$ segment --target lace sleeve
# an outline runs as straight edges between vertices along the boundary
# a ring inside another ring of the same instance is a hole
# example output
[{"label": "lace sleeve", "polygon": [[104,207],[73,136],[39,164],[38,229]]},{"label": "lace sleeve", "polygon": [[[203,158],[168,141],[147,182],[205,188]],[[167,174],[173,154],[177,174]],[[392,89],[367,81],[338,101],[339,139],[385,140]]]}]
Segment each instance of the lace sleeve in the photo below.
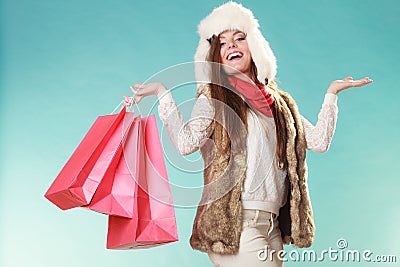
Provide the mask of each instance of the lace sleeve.
[{"label": "lace sleeve", "polygon": [[184,121],[181,113],[175,103],[170,92],[169,91],[159,97],[160,104],[158,108],[159,116],[167,130],[167,132],[171,141],[180,154],[187,155],[195,152],[210,135],[213,130],[212,126],[213,126],[212,122],[214,117],[214,111],[212,106],[206,96],[202,94],[197,99],[188,122]]},{"label": "lace sleeve", "polygon": [[308,120],[301,116],[302,123],[304,127],[306,141],[307,143],[307,149],[316,152],[322,153],[328,151],[335,130],[337,118],[338,109],[336,104],[337,100],[337,96],[333,94],[327,93],[325,96],[324,102],[318,116],[318,121],[315,126],[311,124]]}]

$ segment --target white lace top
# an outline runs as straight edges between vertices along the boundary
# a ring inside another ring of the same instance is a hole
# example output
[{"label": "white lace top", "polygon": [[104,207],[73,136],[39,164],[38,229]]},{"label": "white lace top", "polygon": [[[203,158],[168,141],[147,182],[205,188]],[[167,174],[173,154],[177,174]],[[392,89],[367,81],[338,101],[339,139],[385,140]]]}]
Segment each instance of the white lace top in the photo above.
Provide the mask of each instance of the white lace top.
[{"label": "white lace top", "polygon": [[[274,119],[267,117],[256,111],[251,110],[248,114],[247,163],[246,177],[242,193],[242,204],[244,209],[259,209],[279,214],[279,209],[286,203],[288,183],[286,176],[286,170],[282,170],[278,168],[275,156],[276,144],[276,136],[275,132]],[[160,103],[158,110],[160,118],[167,130],[169,136],[173,144],[182,155],[187,155],[196,151],[209,136],[213,132],[213,127],[208,127],[213,120],[214,114],[213,107],[205,95],[201,94],[196,101],[189,120],[185,122],[171,94],[168,90],[165,94],[158,96]],[[338,109],[336,103],[338,97],[334,94],[327,93],[318,117],[318,123],[314,126],[308,120],[301,116],[302,123],[303,123],[307,145],[307,149],[317,152],[324,152],[328,150],[335,130]]]}]

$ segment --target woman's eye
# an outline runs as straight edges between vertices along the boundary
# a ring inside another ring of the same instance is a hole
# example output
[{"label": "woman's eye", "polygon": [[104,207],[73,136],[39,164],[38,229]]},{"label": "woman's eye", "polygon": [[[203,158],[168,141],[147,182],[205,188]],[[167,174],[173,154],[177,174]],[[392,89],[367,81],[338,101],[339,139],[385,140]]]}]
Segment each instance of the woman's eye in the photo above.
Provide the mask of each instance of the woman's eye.
[{"label": "woman's eye", "polygon": [[235,40],[237,41],[242,41],[246,39],[244,37],[240,37]]},{"label": "woman's eye", "polygon": [[223,46],[227,43],[223,42],[222,42],[221,41],[220,46]]}]

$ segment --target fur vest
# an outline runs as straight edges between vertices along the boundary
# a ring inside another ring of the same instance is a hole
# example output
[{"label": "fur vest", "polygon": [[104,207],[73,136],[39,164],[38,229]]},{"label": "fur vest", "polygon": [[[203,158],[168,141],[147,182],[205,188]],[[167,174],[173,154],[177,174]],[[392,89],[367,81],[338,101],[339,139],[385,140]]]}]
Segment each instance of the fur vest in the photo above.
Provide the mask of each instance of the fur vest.
[{"label": "fur vest", "polygon": [[[246,173],[246,148],[226,153],[212,142],[223,142],[227,140],[223,137],[218,140],[214,137],[207,140],[200,149],[205,164],[204,175],[204,187],[202,197],[197,210],[190,239],[190,244],[193,249],[221,254],[236,254],[239,249],[240,237],[242,230],[242,215],[241,194]],[[286,153],[287,157],[287,178],[290,182],[290,191],[288,195],[288,200],[285,206],[281,208],[278,219],[284,245],[292,243],[295,247],[310,247],[313,241],[315,229],[314,225],[312,208],[309,196],[307,182],[306,145],[304,131],[296,103],[289,94],[280,90],[269,89],[276,102],[281,104],[281,111],[286,121],[287,137]],[[211,100],[210,86],[203,85],[198,88],[196,98],[202,93]],[[241,140],[247,140],[246,132]]]}]

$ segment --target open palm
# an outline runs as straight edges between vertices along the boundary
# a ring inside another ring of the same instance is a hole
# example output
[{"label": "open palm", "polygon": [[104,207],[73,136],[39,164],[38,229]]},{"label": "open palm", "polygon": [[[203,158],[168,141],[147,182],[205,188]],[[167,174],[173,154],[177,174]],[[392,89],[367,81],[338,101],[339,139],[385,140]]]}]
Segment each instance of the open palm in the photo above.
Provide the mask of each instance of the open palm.
[{"label": "open palm", "polygon": [[356,87],[360,87],[370,83],[374,81],[367,77],[359,80],[353,80],[353,78],[352,77],[348,77],[341,80],[337,80],[333,81],[327,91],[329,93],[337,94],[342,91],[349,88]]}]

